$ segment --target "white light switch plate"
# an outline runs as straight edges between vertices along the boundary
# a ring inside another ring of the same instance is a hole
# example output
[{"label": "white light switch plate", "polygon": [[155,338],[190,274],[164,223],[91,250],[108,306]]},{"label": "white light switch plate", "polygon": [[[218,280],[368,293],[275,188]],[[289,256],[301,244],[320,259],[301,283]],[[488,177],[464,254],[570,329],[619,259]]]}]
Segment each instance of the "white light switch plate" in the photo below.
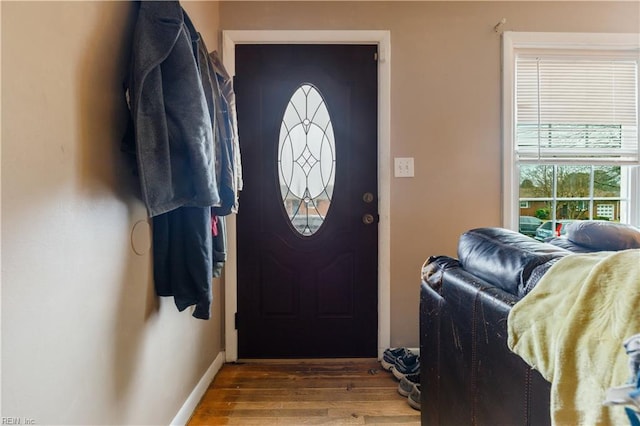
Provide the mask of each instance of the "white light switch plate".
[{"label": "white light switch plate", "polygon": [[414,157],[395,157],[394,160],[394,177],[414,177]]}]

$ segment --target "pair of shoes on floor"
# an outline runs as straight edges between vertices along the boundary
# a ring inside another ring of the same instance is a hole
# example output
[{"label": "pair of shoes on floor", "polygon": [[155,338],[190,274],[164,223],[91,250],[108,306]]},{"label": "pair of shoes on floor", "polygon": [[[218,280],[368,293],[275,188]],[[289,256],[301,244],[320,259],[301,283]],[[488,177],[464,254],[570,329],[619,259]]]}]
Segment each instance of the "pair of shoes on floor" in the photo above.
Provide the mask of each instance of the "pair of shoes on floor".
[{"label": "pair of shoes on floor", "polygon": [[416,410],[420,410],[420,397],[421,391],[420,386],[420,376],[419,372],[417,373],[407,375],[402,378],[398,386],[398,393],[403,396],[407,397],[407,401],[410,406]]}]

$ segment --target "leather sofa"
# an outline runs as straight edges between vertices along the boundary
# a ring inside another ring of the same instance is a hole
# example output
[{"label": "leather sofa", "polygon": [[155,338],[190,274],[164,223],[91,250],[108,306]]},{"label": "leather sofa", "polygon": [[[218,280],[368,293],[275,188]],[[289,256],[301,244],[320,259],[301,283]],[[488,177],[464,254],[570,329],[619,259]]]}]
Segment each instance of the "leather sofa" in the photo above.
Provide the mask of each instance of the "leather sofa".
[{"label": "leather sofa", "polygon": [[429,258],[423,267],[420,300],[421,398],[421,425],[550,425],[549,409],[550,383],[507,348],[507,317],[512,306],[530,290],[553,263],[572,251],[555,245],[539,242],[515,232],[499,228],[479,228],[464,233],[460,238],[458,246],[458,258],[439,256]]}]

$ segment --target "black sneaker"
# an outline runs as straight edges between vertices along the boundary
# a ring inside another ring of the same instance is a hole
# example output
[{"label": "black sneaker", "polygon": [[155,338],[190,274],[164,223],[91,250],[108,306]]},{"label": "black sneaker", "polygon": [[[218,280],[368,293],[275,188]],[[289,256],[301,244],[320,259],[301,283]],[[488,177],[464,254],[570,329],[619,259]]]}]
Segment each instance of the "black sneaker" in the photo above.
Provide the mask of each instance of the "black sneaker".
[{"label": "black sneaker", "polygon": [[419,355],[410,353],[403,357],[399,357],[391,370],[394,376],[399,380],[400,380],[407,375],[411,374],[415,374],[419,373],[420,369]]},{"label": "black sneaker", "polygon": [[420,374],[419,373],[415,374],[411,374],[407,375],[401,379],[398,388],[398,393],[403,396],[408,397],[413,390],[415,386],[420,384]]},{"label": "black sneaker", "polygon": [[420,403],[421,395],[421,385],[417,384],[407,398],[408,404],[413,408],[420,411],[421,409],[421,401]]},{"label": "black sneaker", "polygon": [[400,357],[406,356],[409,352],[407,349],[408,348],[401,347],[397,348],[391,348],[387,349],[383,352],[383,356],[381,360],[381,365],[385,370],[390,371],[395,364],[397,359]]}]

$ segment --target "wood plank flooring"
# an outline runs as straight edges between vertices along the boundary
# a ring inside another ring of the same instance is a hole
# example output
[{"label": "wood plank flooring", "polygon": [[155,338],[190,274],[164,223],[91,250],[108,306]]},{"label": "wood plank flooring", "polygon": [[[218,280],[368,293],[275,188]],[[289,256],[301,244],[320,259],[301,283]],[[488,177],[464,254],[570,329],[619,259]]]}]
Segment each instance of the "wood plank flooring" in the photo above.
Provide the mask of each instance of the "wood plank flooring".
[{"label": "wood plank flooring", "polygon": [[321,360],[264,360],[224,365],[205,394],[187,425],[313,425],[320,424],[343,425],[380,424],[391,425],[420,425],[420,412],[411,408],[405,398],[397,394],[398,383],[389,372],[382,369],[378,361],[374,359],[325,359]]}]

